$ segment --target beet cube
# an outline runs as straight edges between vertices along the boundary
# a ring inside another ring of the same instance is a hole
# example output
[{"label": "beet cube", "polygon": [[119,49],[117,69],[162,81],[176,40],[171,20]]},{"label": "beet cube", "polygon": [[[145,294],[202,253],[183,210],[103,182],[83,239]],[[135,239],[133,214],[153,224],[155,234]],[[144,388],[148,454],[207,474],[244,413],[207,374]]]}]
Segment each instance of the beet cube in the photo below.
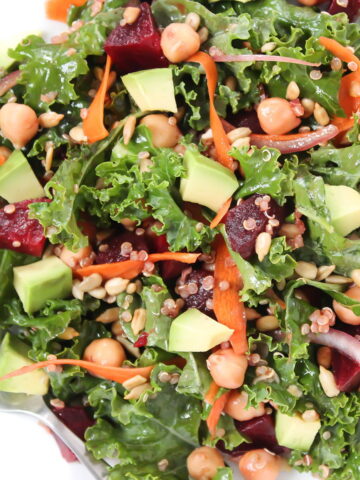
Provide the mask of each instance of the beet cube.
[{"label": "beet cube", "polygon": [[147,69],[164,67],[168,67],[168,62],[163,53],[160,44],[161,35],[156,26],[149,4],[143,2],[140,6],[141,12],[138,18],[133,24],[119,25],[111,32],[105,43],[105,51],[111,58],[115,66],[124,73],[128,73]]},{"label": "beet cube", "polygon": [[37,219],[30,219],[28,215],[29,211],[28,207],[31,203],[44,202],[49,202],[49,199],[43,198],[39,199],[26,200],[7,205],[0,210],[0,248],[7,249],[38,257],[42,255],[46,240],[43,228]]},{"label": "beet cube", "polygon": [[336,383],[340,391],[348,392],[356,390],[359,385],[360,387],[360,365],[355,362],[347,357],[341,354],[337,350],[333,349],[332,352],[332,362],[333,372],[335,377]]},{"label": "beet cube", "polygon": [[96,253],[95,263],[99,264],[119,262],[129,260],[129,255],[123,255],[121,249],[122,243],[130,243],[134,251],[144,250],[148,252],[148,246],[144,235],[137,235],[132,232],[127,231],[122,233],[117,233],[106,239],[99,245],[97,255]]},{"label": "beet cube", "polygon": [[[261,195],[253,195],[231,209],[230,209],[226,217],[225,227],[228,235],[231,247],[234,251],[238,253],[245,259],[249,258],[254,253],[256,238],[260,233],[265,231],[269,218],[274,215],[277,220],[281,223],[284,217],[284,209],[278,205],[272,198],[269,203],[269,209],[265,212],[260,210],[259,206],[255,204],[256,199]],[[254,227],[250,224],[255,221]],[[276,232],[276,228],[274,228],[274,233]]]}]

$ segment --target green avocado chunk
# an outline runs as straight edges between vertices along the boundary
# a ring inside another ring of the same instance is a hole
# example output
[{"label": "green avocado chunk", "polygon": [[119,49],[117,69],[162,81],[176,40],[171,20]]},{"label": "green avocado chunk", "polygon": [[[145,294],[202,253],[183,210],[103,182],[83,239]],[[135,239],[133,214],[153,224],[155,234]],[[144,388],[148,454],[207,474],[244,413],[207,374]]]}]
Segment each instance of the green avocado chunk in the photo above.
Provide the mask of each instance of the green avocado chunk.
[{"label": "green avocado chunk", "polygon": [[45,195],[44,190],[35,175],[26,158],[20,150],[15,150],[10,156],[4,164],[0,166],[0,196],[2,197],[10,203],[33,199],[42,197]]},{"label": "green avocado chunk", "polygon": [[284,414],[277,410],[276,415],[276,423],[275,427],[276,437],[279,445],[292,449],[307,451],[309,450],[321,426],[320,420],[307,422],[303,420],[300,415],[290,416]]},{"label": "green avocado chunk", "polygon": [[216,212],[218,211],[228,198],[230,198],[239,186],[238,180],[232,171],[213,160],[202,155],[198,152],[188,149],[184,155],[184,165],[186,169],[186,176],[181,179],[180,188],[180,193],[183,200],[199,204],[207,207]]},{"label": "green avocado chunk", "polygon": [[[29,347],[24,343],[8,333],[7,333],[3,339],[0,348],[0,377],[25,366],[31,365],[34,363],[28,357]],[[14,393],[23,393],[31,395],[44,395],[48,392],[49,378],[47,374],[42,370],[40,369],[23,375],[1,381],[0,382],[0,391]]]},{"label": "green avocado chunk", "polygon": [[66,298],[70,294],[72,287],[72,270],[66,265],[56,256],[52,256],[40,261],[25,266],[21,266],[13,268],[14,274],[14,287],[20,298],[24,309],[28,314],[37,311],[43,307],[47,300]]},{"label": "green avocado chunk", "polygon": [[228,341],[234,331],[216,321],[194,308],[192,308],[178,316],[171,324],[169,336],[169,350],[180,352],[204,352],[223,342]]},{"label": "green avocado chunk", "polygon": [[167,111],[177,113],[177,108],[171,68],[157,68],[131,73],[121,77],[126,88],[141,111]]},{"label": "green avocado chunk", "polygon": [[336,232],[343,236],[346,236],[354,230],[360,227],[360,195],[357,191],[350,187],[342,185],[334,186],[336,185],[325,185],[325,200],[331,216],[331,222],[334,227]]}]

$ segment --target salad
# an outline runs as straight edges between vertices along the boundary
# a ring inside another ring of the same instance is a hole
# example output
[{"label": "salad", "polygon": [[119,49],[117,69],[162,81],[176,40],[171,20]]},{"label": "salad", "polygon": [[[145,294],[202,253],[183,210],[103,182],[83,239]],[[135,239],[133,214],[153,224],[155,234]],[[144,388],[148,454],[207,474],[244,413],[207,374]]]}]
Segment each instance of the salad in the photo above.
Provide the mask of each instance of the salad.
[{"label": "salad", "polygon": [[48,17],[68,22],[68,29],[48,42],[32,34],[0,58],[0,276],[0,391],[44,396],[55,413],[86,442],[87,449],[98,459],[112,458],[109,480],[231,480],[234,461],[245,480],[277,480],[281,470],[291,467],[320,479],[353,480],[360,479],[360,123],[360,27],[356,22],[359,0],[333,0],[329,5],[307,0],[296,6],[283,0],[218,1],[164,0],[144,2],[117,0],[48,0]]}]

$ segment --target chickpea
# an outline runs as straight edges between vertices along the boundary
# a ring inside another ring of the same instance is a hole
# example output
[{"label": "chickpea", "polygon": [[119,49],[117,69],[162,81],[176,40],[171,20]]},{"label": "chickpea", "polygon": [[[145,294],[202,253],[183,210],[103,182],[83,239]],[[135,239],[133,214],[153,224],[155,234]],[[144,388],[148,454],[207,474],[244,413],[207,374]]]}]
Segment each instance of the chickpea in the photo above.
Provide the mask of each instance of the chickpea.
[{"label": "chickpea", "polygon": [[260,124],[263,130],[267,133],[273,135],[281,135],[289,132],[301,124],[301,120],[296,116],[291,108],[290,104],[287,100],[280,98],[274,97],[272,98],[268,98],[262,101],[258,106],[257,113]]},{"label": "chickpea", "polygon": [[178,63],[186,60],[193,55],[199,50],[201,41],[198,33],[189,25],[185,23],[171,23],[163,30],[161,37],[161,47],[166,58],[173,63]]},{"label": "chickpea", "polygon": [[[347,324],[354,325],[360,325],[360,316],[358,316],[350,309],[345,307],[338,302],[334,300],[333,303],[333,308],[336,314],[341,321]],[[352,299],[360,301],[360,287],[354,286],[347,290],[344,294]]]},{"label": "chickpea", "polygon": [[230,416],[235,419],[239,421],[246,421],[258,417],[265,415],[265,409],[263,401],[256,407],[249,407],[247,410],[246,408],[248,401],[248,395],[245,391],[239,392],[234,390],[230,395],[225,407],[224,411]]},{"label": "chickpea", "polygon": [[246,355],[236,355],[233,349],[229,348],[230,349],[221,349],[210,355],[207,360],[207,366],[213,379],[217,385],[224,388],[233,389],[241,387],[243,383],[246,370],[248,365],[248,361]]},{"label": "chickpea", "polygon": [[103,366],[116,367],[120,367],[126,358],[124,349],[120,343],[113,339],[109,338],[103,338],[101,339],[97,339],[92,341],[86,348],[83,356],[84,360],[96,363]]},{"label": "chickpea", "polygon": [[139,124],[142,124],[149,128],[150,132],[151,132],[153,145],[158,148],[173,148],[178,143],[181,133],[177,126],[169,123],[169,117],[163,114],[151,114],[142,118]]},{"label": "chickpea", "polygon": [[88,258],[89,258],[92,253],[92,249],[91,246],[87,246],[80,249],[76,252],[71,251],[65,247],[62,248],[59,258],[67,265],[71,268],[74,268],[78,266],[81,260]]},{"label": "chickpea", "polygon": [[34,110],[26,105],[14,103],[8,103],[3,106],[0,111],[0,129],[4,137],[10,140],[15,148],[22,148],[37,134],[39,126],[38,119]]},{"label": "chickpea", "polygon": [[214,448],[204,446],[196,449],[188,456],[187,461],[187,468],[190,476],[195,480],[211,480],[215,477],[218,468],[224,467],[224,462],[222,457],[219,451]]},{"label": "chickpea", "polygon": [[280,468],[281,464],[278,457],[261,448],[257,450],[252,450],[243,455],[239,462],[239,469],[245,480],[276,480],[280,472]]}]

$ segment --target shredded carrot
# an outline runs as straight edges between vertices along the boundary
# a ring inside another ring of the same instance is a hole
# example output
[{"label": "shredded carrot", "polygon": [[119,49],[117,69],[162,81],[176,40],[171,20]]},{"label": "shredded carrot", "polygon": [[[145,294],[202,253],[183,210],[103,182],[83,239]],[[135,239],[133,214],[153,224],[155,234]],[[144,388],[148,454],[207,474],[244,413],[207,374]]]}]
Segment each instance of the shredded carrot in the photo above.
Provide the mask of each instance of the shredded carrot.
[{"label": "shredded carrot", "polygon": [[233,162],[232,158],[227,154],[230,149],[230,143],[216,110],[214,102],[214,99],[218,76],[215,62],[211,57],[211,56],[204,52],[199,52],[190,57],[187,61],[192,62],[200,63],[205,70],[207,82],[209,98],[210,116],[210,126],[212,131],[218,159],[220,163],[230,169],[232,168]]},{"label": "shredded carrot", "polygon": [[[126,261],[102,264],[93,265],[81,268],[75,270],[76,275],[83,277],[88,276],[94,273],[99,273],[105,280],[117,277],[121,277],[127,279],[132,279],[140,275],[145,265],[145,261],[139,260],[126,260]],[[169,260],[173,260],[189,264],[195,263],[200,255],[199,253],[171,252],[161,252],[163,253],[151,254],[149,255],[147,261],[156,263],[154,262]]]},{"label": "shredded carrot", "polygon": [[0,382],[4,380],[28,373],[41,368],[45,368],[54,365],[69,365],[78,366],[85,369],[90,373],[118,383],[122,383],[131,378],[137,375],[140,375],[148,379],[154,366],[142,367],[141,368],[111,367],[99,365],[92,362],[74,359],[55,359],[53,360],[47,360],[23,367],[7,374],[0,378]]},{"label": "shredded carrot", "polygon": [[227,213],[230,207],[232,200],[231,196],[220,208],[213,220],[212,220],[210,224],[210,228],[213,229],[218,225]]},{"label": "shredded carrot", "polygon": [[216,428],[220,418],[221,414],[223,411],[229,396],[231,392],[229,391],[230,392],[226,392],[219,397],[214,402],[209,415],[206,421],[210,433],[212,437],[216,437]]},{"label": "shredded carrot", "polygon": [[271,299],[275,301],[280,307],[280,308],[285,309],[286,307],[286,305],[284,301],[275,293],[273,289],[268,289],[266,292],[266,296]]},{"label": "shredded carrot", "polygon": [[214,381],[212,381],[209,388],[208,392],[205,395],[204,399],[208,404],[213,405],[213,404],[218,393],[220,388]]},{"label": "shredded carrot", "polygon": [[189,264],[195,263],[201,254],[199,253],[174,252],[168,252],[165,252],[153,254],[149,254],[148,261],[153,262],[172,260],[184,263]]},{"label": "shredded carrot", "polygon": [[0,155],[0,166],[4,164],[6,161],[7,159],[8,158],[3,155]]},{"label": "shredded carrot", "polygon": [[88,276],[94,273],[99,273],[106,280],[116,277],[120,277],[131,280],[139,275],[142,271],[144,267],[144,262],[139,260],[126,260],[126,261],[110,263],[102,264],[92,265],[75,270],[76,275],[83,277]]},{"label": "shredded carrot", "polygon": [[354,125],[354,118],[351,118],[333,117],[331,123],[338,127],[339,131],[339,135],[351,129]]},{"label": "shredded carrot", "polygon": [[83,122],[83,130],[90,144],[103,139],[109,135],[109,133],[105,127],[103,122],[104,118],[104,106],[106,94],[108,87],[108,82],[111,66],[111,60],[110,56],[107,56],[106,64],[103,77],[99,88],[88,110],[87,116]]},{"label": "shredded carrot", "polygon": [[68,9],[69,9],[71,5],[77,6],[81,6],[85,4],[87,0],[47,0],[46,5],[46,14],[49,19],[59,21],[66,22],[67,18]]},{"label": "shredded carrot", "polygon": [[358,111],[360,107],[360,97],[354,97],[350,95],[350,90],[352,82],[358,82],[360,85],[360,75],[357,71],[346,75],[342,77],[339,92],[339,102],[342,108],[346,112],[347,117],[351,117],[353,113]]},{"label": "shredded carrot", "polygon": [[[238,267],[234,265],[229,251],[223,238],[219,236],[215,245],[216,253],[214,277],[215,283],[213,295],[213,305],[215,314],[218,321],[235,331],[231,337],[230,342],[236,354],[244,354],[248,349],[246,330],[246,318],[244,305],[239,296],[239,291],[242,287],[242,282]],[[223,291],[219,286],[221,282],[227,282],[230,286]]]},{"label": "shredded carrot", "polygon": [[360,60],[346,47],[345,47],[335,40],[325,37],[319,37],[319,42],[324,48],[330,52],[336,57],[337,57],[342,61],[348,63],[355,62],[360,69]]}]

